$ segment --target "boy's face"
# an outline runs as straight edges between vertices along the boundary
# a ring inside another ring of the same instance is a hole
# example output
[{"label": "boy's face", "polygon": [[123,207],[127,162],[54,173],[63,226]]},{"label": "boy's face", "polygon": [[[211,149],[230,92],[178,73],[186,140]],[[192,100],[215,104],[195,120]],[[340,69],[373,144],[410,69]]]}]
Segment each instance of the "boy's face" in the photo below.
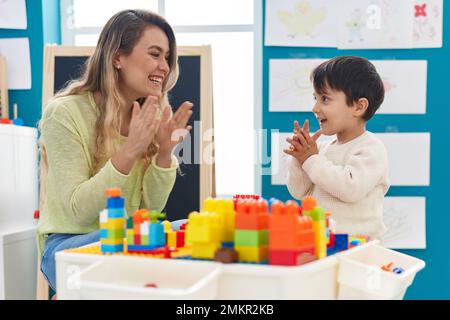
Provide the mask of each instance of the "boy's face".
[{"label": "boy's face", "polygon": [[357,127],[360,120],[360,117],[355,104],[351,106],[347,105],[346,97],[344,92],[334,90],[327,88],[323,93],[314,92],[314,97],[316,102],[312,110],[318,120],[323,134],[326,135],[339,135],[337,136],[350,134]]}]

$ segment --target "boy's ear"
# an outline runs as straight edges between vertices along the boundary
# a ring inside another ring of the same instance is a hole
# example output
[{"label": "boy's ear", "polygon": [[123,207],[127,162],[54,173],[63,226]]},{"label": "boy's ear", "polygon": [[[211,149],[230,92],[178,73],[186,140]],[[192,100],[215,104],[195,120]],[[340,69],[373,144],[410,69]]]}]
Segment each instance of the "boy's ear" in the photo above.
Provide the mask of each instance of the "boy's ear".
[{"label": "boy's ear", "polygon": [[354,116],[359,117],[363,117],[369,105],[369,102],[367,98],[359,98],[354,104]]}]

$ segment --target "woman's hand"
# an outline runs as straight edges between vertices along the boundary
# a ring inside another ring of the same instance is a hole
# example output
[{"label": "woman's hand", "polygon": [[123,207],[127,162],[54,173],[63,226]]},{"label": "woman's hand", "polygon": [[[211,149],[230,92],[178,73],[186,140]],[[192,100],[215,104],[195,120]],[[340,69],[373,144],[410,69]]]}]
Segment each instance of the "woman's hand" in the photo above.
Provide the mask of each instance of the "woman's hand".
[{"label": "woman's hand", "polygon": [[115,168],[124,174],[128,174],[131,170],[136,160],[146,153],[149,146],[155,138],[161,119],[161,117],[158,113],[158,97],[148,96],[141,108],[137,102],[133,102],[131,120],[129,126],[128,138],[119,151],[113,156],[112,161]]},{"label": "woman's hand", "polygon": [[156,140],[159,146],[158,154],[162,156],[170,157],[174,149],[184,138],[193,127],[186,125],[193,112],[192,110],[193,104],[189,102],[184,102],[171,118],[171,106],[166,106],[163,111],[161,122],[156,136]]}]

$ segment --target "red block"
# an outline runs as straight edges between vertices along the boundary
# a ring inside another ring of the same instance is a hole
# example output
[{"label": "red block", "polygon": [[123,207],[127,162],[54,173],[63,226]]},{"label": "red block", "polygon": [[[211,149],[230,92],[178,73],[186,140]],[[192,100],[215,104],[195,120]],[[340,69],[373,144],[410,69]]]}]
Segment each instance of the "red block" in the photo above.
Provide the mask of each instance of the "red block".
[{"label": "red block", "polygon": [[141,245],[141,239],[140,235],[134,235],[134,245]]},{"label": "red block", "polygon": [[177,241],[176,246],[177,248],[186,246],[185,245],[185,231],[177,231],[176,233],[176,237]]},{"label": "red block", "polygon": [[315,254],[315,250],[313,246],[305,250],[269,250],[269,265],[276,265],[293,266],[300,265],[316,260]]}]

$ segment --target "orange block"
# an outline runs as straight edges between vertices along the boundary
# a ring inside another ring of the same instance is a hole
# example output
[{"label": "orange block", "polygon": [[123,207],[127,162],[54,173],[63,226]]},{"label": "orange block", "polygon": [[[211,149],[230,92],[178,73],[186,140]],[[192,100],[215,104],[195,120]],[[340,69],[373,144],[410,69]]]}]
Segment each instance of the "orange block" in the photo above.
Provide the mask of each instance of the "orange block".
[{"label": "orange block", "polygon": [[235,229],[246,230],[259,230],[268,229],[269,225],[269,219],[268,208],[267,203],[263,200],[250,200],[246,201],[237,203],[237,208],[235,218]]},{"label": "orange block", "polygon": [[111,197],[120,197],[121,195],[121,189],[119,188],[110,188],[105,191],[106,196]]}]

